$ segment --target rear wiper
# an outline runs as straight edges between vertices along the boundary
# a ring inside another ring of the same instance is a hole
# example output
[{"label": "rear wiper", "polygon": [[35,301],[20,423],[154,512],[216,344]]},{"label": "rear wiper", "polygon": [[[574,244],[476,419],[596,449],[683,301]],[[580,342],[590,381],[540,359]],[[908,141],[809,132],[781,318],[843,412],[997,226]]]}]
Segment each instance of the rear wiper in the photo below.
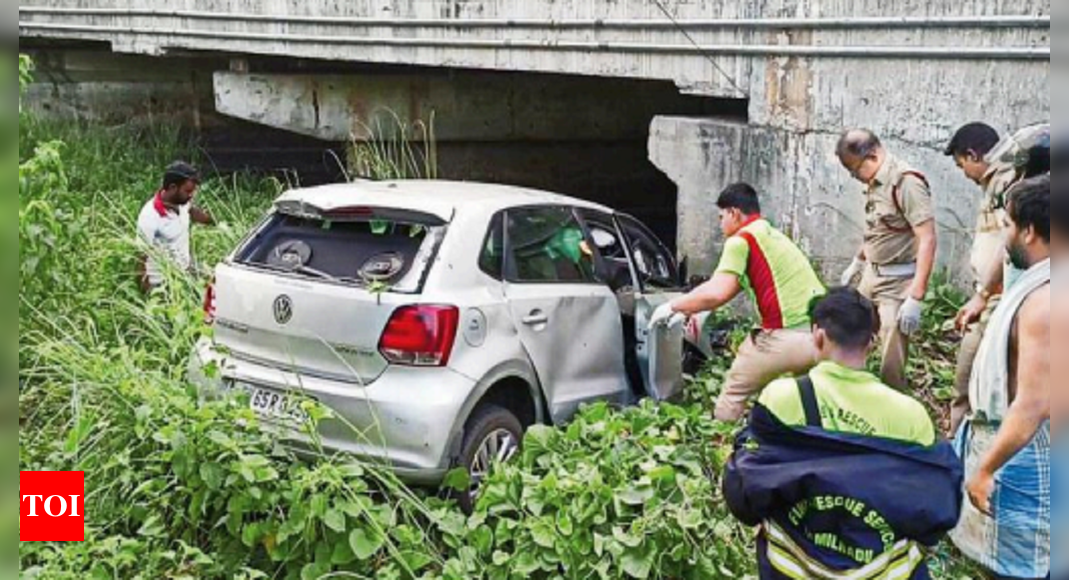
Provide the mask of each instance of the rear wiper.
[{"label": "rear wiper", "polygon": [[300,265],[292,270],[299,273],[331,281],[339,281],[335,277],[325,272],[304,265]]},{"label": "rear wiper", "polygon": [[332,282],[359,285],[363,285],[364,281],[352,278],[341,277],[337,277],[311,267],[302,265],[295,268],[290,268],[265,264],[247,264],[256,268],[281,273],[298,273],[318,278]]}]

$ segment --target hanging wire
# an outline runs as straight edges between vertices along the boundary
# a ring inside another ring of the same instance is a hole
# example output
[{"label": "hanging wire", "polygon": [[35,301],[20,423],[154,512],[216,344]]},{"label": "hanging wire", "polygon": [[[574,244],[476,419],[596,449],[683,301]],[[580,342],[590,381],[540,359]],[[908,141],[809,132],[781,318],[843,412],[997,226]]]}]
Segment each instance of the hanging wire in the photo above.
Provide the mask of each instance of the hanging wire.
[{"label": "hanging wire", "polygon": [[658,8],[686,38],[694,47],[701,51],[703,55],[713,66],[731,85],[743,98],[749,95],[748,91],[744,90],[732,76],[722,67],[718,63],[713,55],[706,52],[693,36],[683,27],[661,0],[651,0]]}]

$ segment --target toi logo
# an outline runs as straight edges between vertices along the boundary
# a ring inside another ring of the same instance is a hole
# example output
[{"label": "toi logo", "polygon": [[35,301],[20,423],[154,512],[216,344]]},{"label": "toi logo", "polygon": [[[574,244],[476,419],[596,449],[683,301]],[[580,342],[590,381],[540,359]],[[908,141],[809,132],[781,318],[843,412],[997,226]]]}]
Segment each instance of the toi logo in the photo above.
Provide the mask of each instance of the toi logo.
[{"label": "toi logo", "polygon": [[84,541],[84,472],[20,472],[20,542],[59,542]]}]

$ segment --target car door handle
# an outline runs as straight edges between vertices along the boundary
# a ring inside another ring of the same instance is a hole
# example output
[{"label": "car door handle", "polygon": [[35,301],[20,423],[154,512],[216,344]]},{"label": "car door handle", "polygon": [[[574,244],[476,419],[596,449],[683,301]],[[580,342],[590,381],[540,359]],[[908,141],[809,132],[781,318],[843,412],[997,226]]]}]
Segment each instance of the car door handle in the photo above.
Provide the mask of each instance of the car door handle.
[{"label": "car door handle", "polygon": [[530,326],[534,326],[547,324],[549,321],[549,317],[539,310],[536,310],[531,312],[528,316],[522,319],[523,324]]}]

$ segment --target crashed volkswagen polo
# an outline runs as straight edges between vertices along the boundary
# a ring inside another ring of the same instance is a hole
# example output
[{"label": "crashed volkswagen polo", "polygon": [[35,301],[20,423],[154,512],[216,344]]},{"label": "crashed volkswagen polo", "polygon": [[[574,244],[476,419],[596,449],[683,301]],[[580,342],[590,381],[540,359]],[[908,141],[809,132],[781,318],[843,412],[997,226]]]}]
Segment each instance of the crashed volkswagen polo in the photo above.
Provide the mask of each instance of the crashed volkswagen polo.
[{"label": "crashed volkswagen polo", "polygon": [[[208,388],[246,391],[254,411],[277,425],[292,427],[303,418],[299,401],[308,397],[331,409],[336,416],[318,425],[323,448],[383,462],[409,482],[436,485],[457,465],[469,469],[476,485],[494,462],[511,458],[528,426],[566,422],[585,402],[604,401],[626,406],[648,395],[660,400],[675,396],[682,386],[683,330],[678,327],[647,332],[648,315],[682,285],[674,258],[648,229],[634,219],[598,205],[553,194],[504,186],[463,183],[406,181],[338,185],[291,191],[279,198],[268,216],[217,269],[205,300],[206,315],[214,326],[214,338],[200,342],[191,364],[192,379]],[[298,446],[302,438],[295,427],[284,431]]]}]

